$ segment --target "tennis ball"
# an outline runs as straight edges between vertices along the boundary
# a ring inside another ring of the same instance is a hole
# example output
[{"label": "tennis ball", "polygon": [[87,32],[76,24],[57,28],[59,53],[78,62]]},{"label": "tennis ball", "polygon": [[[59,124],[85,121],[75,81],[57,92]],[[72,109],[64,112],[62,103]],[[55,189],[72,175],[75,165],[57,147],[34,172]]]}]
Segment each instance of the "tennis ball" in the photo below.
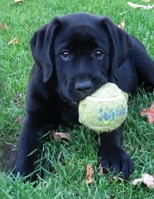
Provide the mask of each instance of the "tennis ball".
[{"label": "tennis ball", "polygon": [[104,85],[94,93],[90,96],[87,97],[79,103],[79,122],[82,123],[91,129],[97,132],[109,132],[119,127],[124,121],[127,115],[127,109],[128,109],[127,105],[128,95],[118,88],[118,86],[112,83],[107,83]]}]

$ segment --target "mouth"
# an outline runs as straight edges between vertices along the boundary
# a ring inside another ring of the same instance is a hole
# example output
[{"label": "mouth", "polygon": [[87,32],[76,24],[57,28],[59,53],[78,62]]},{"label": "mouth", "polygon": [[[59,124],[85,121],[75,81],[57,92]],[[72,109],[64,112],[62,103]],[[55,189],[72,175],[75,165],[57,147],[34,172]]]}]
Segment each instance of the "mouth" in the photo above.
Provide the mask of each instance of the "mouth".
[{"label": "mouth", "polygon": [[61,91],[60,95],[62,100],[66,102],[66,103],[75,107],[78,107],[79,103],[87,97],[94,93],[94,92],[102,85],[98,86],[94,89],[94,88],[90,91],[92,92],[80,92],[80,95],[75,95],[74,93],[74,97],[73,97],[69,95],[68,96],[66,91],[66,94]]},{"label": "mouth", "polygon": [[75,101],[67,97],[63,94],[61,93],[60,95],[62,100],[68,104],[74,106],[74,107],[78,107],[80,101]]},{"label": "mouth", "polygon": [[79,104],[79,102],[70,101],[72,102],[70,103],[77,107]]}]

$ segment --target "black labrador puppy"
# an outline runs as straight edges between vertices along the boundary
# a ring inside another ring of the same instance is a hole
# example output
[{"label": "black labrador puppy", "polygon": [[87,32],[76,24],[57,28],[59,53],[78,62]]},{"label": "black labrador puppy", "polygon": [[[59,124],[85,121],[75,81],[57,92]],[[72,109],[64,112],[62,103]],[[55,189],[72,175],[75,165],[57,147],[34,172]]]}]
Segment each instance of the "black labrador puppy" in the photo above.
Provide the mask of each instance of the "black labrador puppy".
[{"label": "black labrador puppy", "polygon": [[[100,17],[85,13],[77,13],[53,18],[51,22],[45,25],[34,34],[30,42],[33,57],[35,62],[29,83],[27,94],[26,115],[19,141],[18,152],[14,169],[15,176],[19,171],[21,175],[26,176],[34,170],[34,164],[37,158],[37,153],[29,154],[36,149],[41,149],[42,145],[41,138],[43,134],[61,124],[78,123],[78,105],[81,100],[90,95],[107,82],[111,82],[117,84],[119,88],[128,93],[134,94],[141,83],[146,82],[152,87],[154,87],[154,63],[148,55],[144,46],[134,37],[118,27],[107,17]],[[120,140],[120,130],[119,128],[109,133],[104,133],[100,134],[101,145],[98,154],[102,165],[105,170],[109,169],[116,174],[121,172],[124,178],[128,178],[133,170],[132,162],[129,156],[122,148]]]}]

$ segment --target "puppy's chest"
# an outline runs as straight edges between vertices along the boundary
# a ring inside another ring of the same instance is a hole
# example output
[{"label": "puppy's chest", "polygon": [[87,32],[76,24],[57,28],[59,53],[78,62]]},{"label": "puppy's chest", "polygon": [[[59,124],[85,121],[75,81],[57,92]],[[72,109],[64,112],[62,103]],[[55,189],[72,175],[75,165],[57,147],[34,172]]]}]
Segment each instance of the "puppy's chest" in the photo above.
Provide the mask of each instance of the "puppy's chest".
[{"label": "puppy's chest", "polygon": [[74,123],[78,123],[78,110],[77,106],[76,108],[63,101],[59,99],[57,99],[55,104],[54,105],[55,111],[54,111],[56,114],[57,118],[59,121],[59,123],[64,122],[66,124]]}]

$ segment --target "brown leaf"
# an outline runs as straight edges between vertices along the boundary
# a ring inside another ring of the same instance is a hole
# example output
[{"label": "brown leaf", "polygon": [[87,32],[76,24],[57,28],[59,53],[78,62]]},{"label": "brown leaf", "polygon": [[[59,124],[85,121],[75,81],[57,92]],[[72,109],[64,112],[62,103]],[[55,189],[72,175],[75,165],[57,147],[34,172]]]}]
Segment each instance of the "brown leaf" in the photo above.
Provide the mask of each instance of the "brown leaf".
[{"label": "brown leaf", "polygon": [[132,184],[135,185],[136,185],[140,182],[142,182],[142,178],[137,179],[133,180]]},{"label": "brown leaf", "polygon": [[126,11],[123,12],[118,14],[121,16],[126,14],[128,12]]},{"label": "brown leaf", "polygon": [[154,121],[154,101],[149,109],[145,109],[140,112],[141,116],[143,116],[147,115],[149,122],[151,125]]},{"label": "brown leaf", "polygon": [[20,118],[16,118],[16,119],[19,124],[23,124],[24,119]]},{"label": "brown leaf", "polygon": [[94,172],[94,171],[90,164],[87,164],[86,171],[86,181],[85,179],[86,184],[90,184],[94,182],[94,180],[92,176]]},{"label": "brown leaf", "polygon": [[22,103],[22,97],[23,97],[22,93],[18,93],[14,96],[13,100],[16,106],[20,106]]},{"label": "brown leaf", "polygon": [[52,132],[52,136],[53,136],[55,140],[67,139],[67,140],[71,141],[72,139],[70,135],[70,134],[62,132]]},{"label": "brown leaf", "polygon": [[154,188],[154,177],[148,174],[144,174],[143,176],[142,174],[143,182],[143,183],[147,185],[147,187],[152,188]]},{"label": "brown leaf", "polygon": [[101,164],[100,162],[99,169],[99,174],[103,175],[104,174],[103,169]]},{"label": "brown leaf", "polygon": [[7,23],[2,23],[0,26],[0,30],[4,29],[8,29],[7,25],[5,24]]},{"label": "brown leaf", "polygon": [[154,177],[152,175],[146,174],[142,174],[142,178],[136,179],[132,182],[133,185],[137,185],[139,182],[143,182],[145,184],[147,184],[145,185],[149,188],[154,188]]},{"label": "brown leaf", "polygon": [[14,3],[23,3],[23,0],[13,0]]},{"label": "brown leaf", "polygon": [[9,42],[8,41],[8,45],[19,44],[20,43],[18,38],[15,38]]},{"label": "brown leaf", "polygon": [[124,181],[124,179],[116,176],[112,176],[111,178],[110,176],[110,182],[112,182],[116,180],[118,180],[122,182]]},{"label": "brown leaf", "polygon": [[124,19],[119,25],[118,27],[122,29],[124,29],[125,23]]},{"label": "brown leaf", "polygon": [[152,0],[142,0],[147,3],[154,1]]},{"label": "brown leaf", "polygon": [[131,2],[127,2],[128,5],[135,9],[140,8],[142,8],[148,10],[154,8],[154,5],[143,5],[135,4]]}]

